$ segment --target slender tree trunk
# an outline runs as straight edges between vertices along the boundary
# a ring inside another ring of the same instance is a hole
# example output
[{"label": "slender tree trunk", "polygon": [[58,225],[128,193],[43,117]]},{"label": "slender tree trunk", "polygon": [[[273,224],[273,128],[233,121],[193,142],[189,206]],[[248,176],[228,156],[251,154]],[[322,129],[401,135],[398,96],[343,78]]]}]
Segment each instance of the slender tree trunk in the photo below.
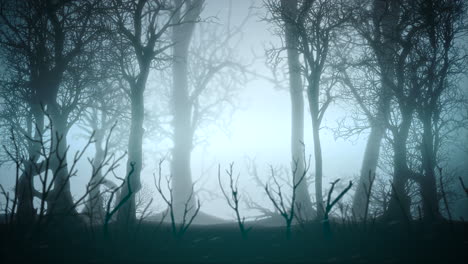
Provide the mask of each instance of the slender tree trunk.
[{"label": "slender tree trunk", "polygon": [[319,90],[320,76],[313,76],[314,79],[309,81],[308,94],[308,98],[310,111],[311,115],[314,146],[315,173],[315,193],[317,208],[317,216],[319,219],[323,218],[325,210],[324,211],[322,189],[323,168],[322,151],[319,132],[320,128],[319,113]]},{"label": "slender tree trunk", "polygon": [[[299,60],[298,45],[298,34],[294,25],[288,20],[297,16],[297,0],[281,0],[281,7],[287,12],[288,16],[283,19],[286,27],[285,34],[286,45],[288,57],[289,77],[291,108],[291,118],[292,122],[291,127],[291,149],[292,161],[291,165],[295,184],[304,174],[305,167],[304,146],[304,106],[303,87],[301,77],[301,65]],[[315,213],[313,209],[307,186],[309,186],[305,177],[297,188],[297,192],[296,205],[302,219],[309,219],[313,218]]]},{"label": "slender tree trunk", "polygon": [[[323,168],[322,151],[320,139],[319,128],[317,125],[313,125],[314,150],[315,166],[315,188],[316,194],[317,212],[317,216],[321,218],[324,214],[323,198],[322,191]],[[316,120],[315,123],[319,123]]]},{"label": "slender tree trunk", "polygon": [[[172,96],[173,100],[173,123],[174,131],[171,169],[172,173],[172,186],[174,202],[173,208],[176,221],[181,222],[183,217],[185,206],[193,210],[188,213],[193,213],[195,209],[195,198],[190,199],[193,191],[191,168],[191,153],[193,146],[193,131],[194,127],[191,123],[192,105],[189,98],[188,75],[188,55],[190,42],[195,26],[195,21],[200,14],[203,1],[197,1],[187,8],[191,10],[187,13],[183,23],[173,28],[172,40],[174,44],[173,51],[173,92]],[[174,21],[179,21],[181,15],[179,9],[174,16]]]},{"label": "slender tree trunk", "polygon": [[421,192],[423,205],[423,211],[424,217],[426,221],[431,222],[438,220],[442,218],[440,214],[438,201],[437,196],[437,188],[435,172],[435,165],[436,155],[434,152],[434,143],[433,139],[434,137],[432,129],[432,124],[431,115],[426,114],[423,119],[423,143],[421,147],[422,160],[422,164],[424,172],[424,177],[422,177],[420,184],[421,188]]}]

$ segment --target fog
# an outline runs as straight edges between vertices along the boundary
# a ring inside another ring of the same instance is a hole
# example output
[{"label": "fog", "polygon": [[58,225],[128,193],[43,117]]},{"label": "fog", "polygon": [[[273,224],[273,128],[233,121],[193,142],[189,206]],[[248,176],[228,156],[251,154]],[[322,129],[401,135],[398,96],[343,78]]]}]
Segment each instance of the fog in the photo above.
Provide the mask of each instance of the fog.
[{"label": "fog", "polygon": [[456,262],[467,258],[468,176],[468,2],[461,0],[56,0],[0,0],[0,254],[5,262],[116,262],[245,263],[284,262],[305,263]]},{"label": "fog", "polygon": [[[203,188],[220,195],[217,177],[217,165],[221,165],[222,170],[227,169],[230,163],[234,163],[236,171],[240,173],[239,182],[241,188],[263,203],[266,207],[270,207],[266,195],[258,191],[259,186],[253,184],[253,176],[248,173],[247,166],[250,160],[254,160],[259,169],[259,175],[264,182],[268,181],[270,165],[287,168],[290,166],[291,106],[287,84],[287,79],[283,80],[283,87],[279,88],[267,78],[273,79],[271,69],[266,66],[264,59],[265,47],[281,43],[280,38],[272,33],[273,29],[262,19],[266,10],[261,7],[261,1],[232,1],[232,25],[239,25],[251,11],[252,13],[242,29],[242,38],[239,48],[239,55],[245,62],[252,63],[251,70],[260,76],[252,76],[245,86],[238,88],[237,100],[238,104],[232,115],[228,114],[218,117],[227,123],[223,126],[211,125],[202,132],[207,140],[195,146],[191,162],[194,181],[199,181]],[[332,130],[347,115],[346,108],[343,103],[336,102],[330,108],[325,116],[321,133],[323,148],[324,172],[325,184],[339,178],[346,180],[358,176],[365,144],[366,133],[348,140],[336,138]],[[157,160],[169,152],[172,144],[166,138],[165,143],[146,141],[144,146],[151,154],[145,154],[146,165],[142,175],[142,182],[155,193],[152,174],[156,172]],[[201,17],[212,23],[227,24],[229,0],[220,1],[208,1]],[[224,200],[219,197],[213,200],[205,193],[201,193],[201,197],[205,197],[209,200],[203,202],[202,211],[229,219],[233,217],[231,210],[227,207]],[[305,120],[304,140],[306,155],[313,155],[313,143],[310,118],[306,113]],[[88,180],[85,173],[81,180],[76,178],[76,193],[85,192],[84,185]],[[153,87],[151,79],[148,84],[150,90],[159,88]],[[256,211],[246,211],[252,215],[258,215]],[[307,105],[303,109],[309,111]],[[313,188],[309,187],[312,194]]]}]

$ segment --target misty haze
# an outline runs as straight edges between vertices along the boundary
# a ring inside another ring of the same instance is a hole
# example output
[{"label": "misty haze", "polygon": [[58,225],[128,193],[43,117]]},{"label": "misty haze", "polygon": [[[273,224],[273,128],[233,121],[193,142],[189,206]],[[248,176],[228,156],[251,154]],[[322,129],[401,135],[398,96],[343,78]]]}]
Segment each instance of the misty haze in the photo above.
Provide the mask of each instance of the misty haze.
[{"label": "misty haze", "polygon": [[138,262],[257,263],[286,262],[303,263],[412,262],[463,263],[468,257],[468,5],[465,0],[45,0],[0,0],[0,253],[5,263],[42,262]]}]

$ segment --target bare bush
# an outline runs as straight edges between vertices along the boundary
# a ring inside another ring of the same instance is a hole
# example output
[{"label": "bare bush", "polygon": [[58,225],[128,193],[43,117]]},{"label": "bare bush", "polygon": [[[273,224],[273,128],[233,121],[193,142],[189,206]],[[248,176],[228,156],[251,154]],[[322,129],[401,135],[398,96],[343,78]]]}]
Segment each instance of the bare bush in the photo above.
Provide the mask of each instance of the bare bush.
[{"label": "bare bush", "polygon": [[[291,236],[291,226],[292,222],[296,215],[296,195],[297,189],[300,184],[307,174],[310,167],[310,155],[308,161],[304,161],[305,163],[304,169],[302,175],[297,179],[292,178],[292,192],[289,204],[288,204],[288,197],[283,193],[282,186],[279,182],[276,174],[274,168],[270,165],[271,177],[274,183],[274,187],[271,187],[268,183],[264,185],[264,189],[268,197],[277,211],[278,211],[285,221],[286,227],[286,237],[289,239]],[[296,175],[298,165],[296,160],[296,165],[292,175]]]},{"label": "bare bush", "polygon": [[171,223],[171,227],[173,235],[178,239],[182,238],[192,223],[195,218],[198,214],[201,206],[200,200],[197,200],[196,206],[191,206],[192,202],[192,199],[194,199],[194,187],[192,184],[191,192],[187,200],[184,205],[184,209],[181,223],[176,222],[175,216],[174,203],[173,190],[171,186],[172,180],[172,175],[166,176],[165,178],[166,184],[169,194],[165,194],[163,187],[161,183],[162,175],[162,165],[165,159],[160,159],[158,166],[158,177],[153,173],[154,182],[156,189],[166,204],[168,208],[168,213],[170,217]]},{"label": "bare bush", "polygon": [[226,170],[226,174],[228,175],[229,179],[229,185],[230,195],[226,192],[221,181],[220,165],[218,165],[218,180],[220,188],[230,208],[235,212],[236,218],[242,237],[245,239],[247,238],[247,235],[251,228],[245,229],[245,217],[240,217],[239,207],[240,195],[238,189],[238,181],[240,174],[234,180],[233,169],[233,163],[231,163],[228,170]]}]

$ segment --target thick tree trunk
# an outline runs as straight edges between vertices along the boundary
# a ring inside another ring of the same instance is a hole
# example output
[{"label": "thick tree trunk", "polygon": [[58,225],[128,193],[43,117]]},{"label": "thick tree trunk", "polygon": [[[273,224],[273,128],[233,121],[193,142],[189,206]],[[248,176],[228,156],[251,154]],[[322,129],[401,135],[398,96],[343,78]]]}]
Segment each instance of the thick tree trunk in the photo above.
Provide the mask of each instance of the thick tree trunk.
[{"label": "thick tree trunk", "polygon": [[121,207],[117,214],[117,220],[121,225],[125,226],[134,224],[136,220],[136,206],[135,195],[141,187],[140,178],[143,160],[142,145],[144,131],[143,127],[144,115],[144,98],[143,96],[146,84],[149,68],[145,72],[141,73],[138,80],[131,88],[131,123],[128,147],[128,157],[125,182],[119,194],[117,201],[120,202],[128,196],[129,197]]},{"label": "thick tree trunk", "polygon": [[394,133],[393,146],[394,155],[393,159],[394,163],[393,174],[392,190],[388,208],[384,216],[385,220],[407,221],[411,220],[410,205],[411,201],[405,186],[410,176],[410,170],[407,164],[407,140],[412,120],[413,110],[401,108],[402,121],[398,131]]},{"label": "thick tree trunk", "polygon": [[388,221],[393,221],[393,220],[401,222],[409,221],[412,219],[410,211],[410,205],[411,201],[405,188],[406,182],[407,171],[404,167],[403,163],[407,163],[404,161],[397,154],[394,161],[395,163],[394,169],[394,173],[392,185],[392,190],[388,208],[384,215],[384,219]]},{"label": "thick tree trunk", "polygon": [[51,170],[54,175],[54,186],[46,200],[48,208],[47,211],[48,215],[58,219],[70,216],[76,216],[77,212],[73,202],[70,186],[70,177],[67,159],[68,153],[68,148],[67,133],[68,135],[67,121],[68,117],[61,114],[56,105],[52,106],[49,105],[51,119],[53,126],[53,131],[54,135],[52,136],[53,148],[55,152],[52,156],[51,165]]},{"label": "thick tree trunk", "polygon": [[390,106],[391,92],[390,82],[393,82],[395,78],[393,52],[395,48],[396,30],[400,11],[398,2],[393,0],[389,1],[375,0],[373,2],[374,16],[373,22],[375,28],[372,34],[376,40],[382,41],[382,45],[370,45],[376,55],[380,69],[380,79],[381,87],[377,104],[378,112],[374,118],[370,117],[371,131],[368,138],[360,172],[359,182],[353,200],[353,215],[358,219],[365,219],[367,205],[370,193],[369,186],[370,184],[369,171],[372,177],[376,173],[380,152],[381,142],[386,132],[388,116]]},{"label": "thick tree trunk", "polygon": [[[173,138],[174,146],[172,152],[172,160],[171,167],[172,175],[173,205],[175,220],[179,222],[183,221],[184,213],[186,207],[192,210],[185,216],[187,220],[195,210],[195,201],[191,171],[191,153],[193,146],[193,131],[194,127],[191,123],[192,105],[189,98],[188,75],[188,55],[190,42],[195,26],[195,21],[198,17],[201,11],[201,6],[203,1],[197,1],[186,8],[190,10],[186,15],[183,23],[173,28],[172,40],[174,44],[173,51],[173,102],[173,123],[174,133]],[[174,15],[174,21],[180,20],[180,10]]]},{"label": "thick tree trunk", "polygon": [[[373,119],[369,120],[371,126],[371,130],[367,141],[360,172],[360,176],[354,196],[353,201],[352,213],[355,218],[360,220],[365,219],[372,190],[371,187],[371,177],[375,177],[379,160],[381,143],[387,130],[387,124],[391,95],[391,88],[386,83],[383,76],[381,78],[382,87],[378,104],[378,113]],[[386,75],[392,81],[394,74],[387,67],[383,69],[382,75]]]},{"label": "thick tree trunk", "polygon": [[[291,105],[291,149],[292,161],[291,165],[295,184],[301,179],[305,172],[304,141],[304,106],[303,87],[301,77],[301,65],[299,60],[298,45],[298,35],[296,31],[296,27],[287,20],[297,16],[297,0],[287,1],[289,0],[281,0],[281,7],[287,12],[288,16],[283,19],[286,27],[285,34],[286,45],[288,57],[289,78]],[[307,186],[308,186],[307,180],[304,176],[304,178],[297,188],[296,201],[297,210],[303,219],[312,219],[315,215]]]},{"label": "thick tree trunk", "polygon": [[173,121],[174,133],[174,146],[172,152],[172,160],[171,169],[173,178],[172,183],[174,202],[175,217],[177,221],[181,221],[183,216],[184,209],[186,202],[188,207],[195,206],[194,199],[189,199],[192,192],[191,159],[192,144],[191,105],[189,99],[187,63],[188,49],[193,28],[186,26],[179,26],[174,29],[173,37],[174,47],[173,76],[173,111],[174,117]]},{"label": "thick tree trunk", "polygon": [[370,192],[371,178],[369,177],[374,177],[377,167],[379,158],[381,142],[385,134],[385,128],[381,126],[377,125],[372,125],[370,133],[367,141],[361,168],[359,182],[357,185],[356,191],[353,200],[353,215],[358,219],[365,219],[366,210],[370,197]]}]

